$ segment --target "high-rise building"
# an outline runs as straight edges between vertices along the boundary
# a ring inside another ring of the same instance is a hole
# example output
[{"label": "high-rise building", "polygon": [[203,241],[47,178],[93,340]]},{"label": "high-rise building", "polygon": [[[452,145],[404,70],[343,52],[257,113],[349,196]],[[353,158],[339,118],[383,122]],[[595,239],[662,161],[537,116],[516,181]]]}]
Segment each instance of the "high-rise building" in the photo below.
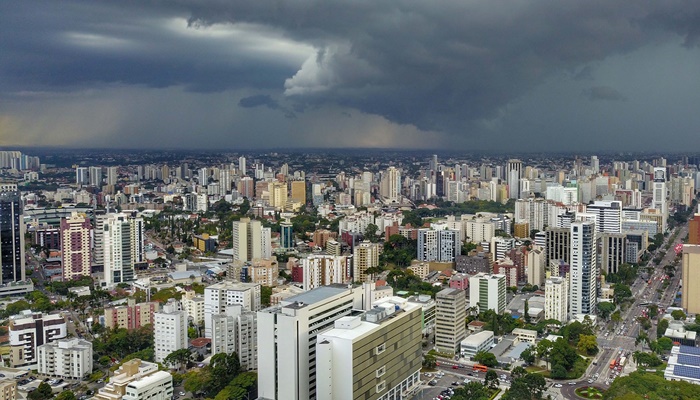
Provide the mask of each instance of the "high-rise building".
[{"label": "high-rise building", "polygon": [[340,256],[317,254],[312,254],[307,257],[300,259],[300,265],[303,270],[303,286],[304,290],[310,290],[319,287],[334,284],[341,284],[349,282],[351,278],[350,276],[352,259],[345,256]]},{"label": "high-rise building", "polygon": [[284,249],[293,249],[295,246],[295,242],[293,232],[293,228],[292,224],[288,221],[284,221],[280,223],[280,247]]},{"label": "high-rise building", "polygon": [[546,254],[544,248],[535,244],[527,253],[527,281],[530,285],[542,287],[545,277],[545,265]]},{"label": "high-rise building", "polygon": [[464,290],[457,289],[446,288],[436,294],[435,329],[435,346],[439,351],[447,353],[458,354],[460,343],[466,336],[466,299]]},{"label": "high-rise building", "polygon": [[92,373],[93,367],[93,358],[92,343],[86,340],[75,338],[70,339],[63,339],[41,345],[37,347],[38,357],[38,372],[44,375],[68,379],[75,379],[80,380]]},{"label": "high-rise building", "polygon": [[652,196],[653,194],[652,204],[652,208],[657,210],[662,216],[662,228],[664,232],[666,231],[668,214],[666,179],[666,167],[658,167],[653,170]]},{"label": "high-rise building", "polygon": [[594,174],[596,174],[600,172],[599,160],[597,156],[593,155],[592,157],[591,155],[591,168]]},{"label": "high-rise building", "polygon": [[295,180],[290,182],[291,190],[291,201],[298,202],[302,204],[306,204],[306,182],[303,180]]},{"label": "high-rise building", "polygon": [[101,187],[102,183],[102,168],[100,167],[89,167],[89,182],[90,186]]},{"label": "high-rise building", "polygon": [[570,228],[562,228],[548,227],[546,230],[546,243],[545,247],[546,255],[545,266],[549,266],[552,260],[562,260],[568,263],[570,258],[571,234]]},{"label": "high-rise building", "polygon": [[137,329],[148,324],[153,324],[155,312],[159,309],[159,302],[153,302],[135,303],[134,299],[129,299],[127,305],[121,305],[113,307],[104,308],[105,327],[109,329],[121,328],[132,329]]},{"label": "high-rise building", "polygon": [[163,306],[163,310],[154,314],[154,358],[156,362],[163,363],[166,357],[171,353],[177,350],[186,349],[188,345],[187,318],[187,313],[183,310],[180,303],[171,299]]},{"label": "high-rise building", "polygon": [[244,156],[240,156],[238,162],[239,160],[239,175],[242,176],[246,176],[247,174],[246,159]]},{"label": "high-rise building", "polygon": [[320,334],[316,343],[317,363],[316,374],[318,400],[350,399],[393,399],[412,398],[421,389],[420,372],[422,364],[421,335],[421,306],[407,302],[404,298],[391,297],[379,301],[374,308],[361,315],[347,316],[336,320],[333,328]]},{"label": "high-rise building", "polygon": [[591,221],[578,221],[572,223],[571,227],[570,264],[570,274],[569,297],[570,305],[569,309],[572,316],[583,314],[596,314],[597,286],[597,281],[598,275],[596,234],[595,223]]},{"label": "high-rise building", "polygon": [[245,176],[238,181],[237,189],[241,196],[245,198],[252,199],[254,198],[254,193],[255,187],[253,178]]},{"label": "high-rise building", "polygon": [[92,259],[91,248],[91,224],[89,219],[85,214],[73,212],[70,218],[65,219],[61,219],[60,226],[62,250],[63,278],[66,282],[83,276],[90,276]]},{"label": "high-rise building", "polygon": [[453,262],[456,256],[461,254],[460,231],[451,229],[438,229],[422,228],[418,230],[417,253],[417,259],[421,261],[449,262]]},{"label": "high-rise building", "polygon": [[386,198],[387,202],[399,202],[401,194],[401,171],[391,165],[385,172],[382,176],[380,184],[380,195],[385,198]]},{"label": "high-rise building", "polygon": [[379,264],[379,244],[375,243],[371,243],[368,241],[364,241],[354,247],[353,262],[353,280],[356,282],[364,282],[368,279],[366,272],[368,268],[376,268]]},{"label": "high-rise building", "polygon": [[134,270],[137,264],[144,262],[145,258],[144,218],[129,216],[123,213],[108,215],[104,223],[103,235],[104,245],[104,282],[107,287],[120,283],[134,280]]},{"label": "high-rise building", "polygon": [[499,274],[489,274],[479,273],[469,278],[469,293],[470,307],[477,307],[479,312],[490,309],[499,314],[504,313],[506,306],[506,276]]},{"label": "high-rise building", "polygon": [[113,186],[117,184],[118,180],[118,167],[114,166],[110,166],[112,167],[107,167],[107,184]]},{"label": "high-rise building", "polygon": [[506,177],[506,181],[508,189],[509,198],[516,199],[520,199],[520,180],[522,177],[523,169],[523,165],[521,160],[516,159],[512,159],[507,162],[505,171]]},{"label": "high-rise building", "polygon": [[37,347],[66,337],[67,333],[66,322],[62,314],[44,314],[28,310],[24,310],[18,315],[10,316],[8,328],[10,343],[10,366],[14,368],[25,365],[35,364],[38,360]]},{"label": "high-rise building", "polygon": [[250,283],[237,283],[226,281],[205,287],[204,302],[205,337],[211,338],[212,316],[225,313],[228,307],[234,305],[239,305],[243,306],[244,310],[255,311],[260,310],[261,302],[261,285]]},{"label": "high-rise building", "polygon": [[568,320],[568,307],[569,303],[568,298],[568,278],[560,277],[551,277],[545,281],[544,287],[545,293],[545,320],[553,319],[559,321],[564,325]]},{"label": "high-rise building", "polygon": [[622,202],[618,201],[595,201],[594,203],[586,206],[586,213],[595,215],[595,219],[597,232],[616,233],[620,233],[622,230]]},{"label": "high-rise building", "polygon": [[688,225],[689,226],[688,239],[687,244],[693,244],[700,245],[700,213],[695,213],[693,218],[689,220]]},{"label": "high-rise building", "polygon": [[257,369],[257,345],[256,341],[257,337],[257,316],[256,312],[244,310],[241,305],[232,305],[227,308],[225,313],[212,316],[212,325],[211,350],[212,354],[224,353],[229,354],[233,352],[237,352],[242,370],[253,370]]},{"label": "high-rise building", "polygon": [[601,272],[606,274],[613,273],[617,273],[620,265],[626,262],[627,236],[625,233],[602,233],[600,236],[600,246],[601,254],[599,259],[601,264],[599,267]]},{"label": "high-rise building", "polygon": [[700,314],[700,286],[694,284],[700,280],[700,245],[696,244],[683,244],[682,267],[682,275],[683,283],[681,291],[681,307],[685,309],[688,314]]},{"label": "high-rise building", "polygon": [[2,269],[2,280],[0,284],[4,284],[21,281],[25,281],[25,248],[24,244],[25,238],[25,225],[22,219],[22,203],[19,191],[8,191],[6,192],[0,192],[0,261]]},{"label": "high-rise building", "polygon": [[269,200],[269,205],[279,210],[284,210],[286,206],[288,197],[287,184],[283,182],[271,182],[268,184]]},{"label": "high-rise building", "polygon": [[336,320],[353,314],[353,310],[362,309],[364,291],[360,288],[352,288],[345,285],[334,285],[322,287],[282,300],[279,305],[258,312],[257,319],[258,382],[258,397],[273,400],[317,400],[317,338],[319,334],[333,327]]},{"label": "high-rise building", "polygon": [[79,186],[87,185],[89,182],[89,178],[88,174],[89,170],[87,167],[76,167],[76,184]]},{"label": "high-rise building", "polygon": [[233,222],[232,239],[233,261],[251,261],[256,258],[271,258],[271,232],[270,228],[263,228],[262,223],[258,220],[252,220],[249,218],[243,218]]}]

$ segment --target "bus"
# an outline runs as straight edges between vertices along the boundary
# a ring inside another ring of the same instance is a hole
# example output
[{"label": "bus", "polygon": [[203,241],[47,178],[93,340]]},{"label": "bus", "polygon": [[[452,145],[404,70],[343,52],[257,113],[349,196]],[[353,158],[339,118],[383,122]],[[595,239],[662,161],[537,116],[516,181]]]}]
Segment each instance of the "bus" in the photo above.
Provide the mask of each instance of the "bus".
[{"label": "bus", "polygon": [[615,368],[617,360],[616,359],[612,359],[614,360],[611,360],[610,364],[610,368],[611,370]]},{"label": "bus", "polygon": [[488,368],[487,366],[479,364],[475,364],[473,367],[473,369],[474,371],[487,372]]}]

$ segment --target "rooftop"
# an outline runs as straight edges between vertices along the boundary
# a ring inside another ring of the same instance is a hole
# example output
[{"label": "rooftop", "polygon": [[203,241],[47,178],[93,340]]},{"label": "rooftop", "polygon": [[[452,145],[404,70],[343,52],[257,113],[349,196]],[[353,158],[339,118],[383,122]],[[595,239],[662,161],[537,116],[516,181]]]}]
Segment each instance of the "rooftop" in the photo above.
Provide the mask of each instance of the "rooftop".
[{"label": "rooftop", "polygon": [[311,290],[288,298],[282,301],[285,303],[297,303],[305,305],[308,304],[314,304],[348,291],[348,286],[340,284],[333,284],[335,285],[323,286]]}]

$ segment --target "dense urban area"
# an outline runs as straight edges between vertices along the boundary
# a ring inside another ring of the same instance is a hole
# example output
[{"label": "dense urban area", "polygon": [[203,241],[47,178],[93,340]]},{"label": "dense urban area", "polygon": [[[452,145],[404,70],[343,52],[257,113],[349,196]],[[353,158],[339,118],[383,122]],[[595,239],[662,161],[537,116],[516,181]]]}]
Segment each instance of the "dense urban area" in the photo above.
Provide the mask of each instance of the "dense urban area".
[{"label": "dense urban area", "polygon": [[0,322],[0,400],[30,399],[87,400],[266,399],[270,400],[397,399],[700,399],[700,286],[700,215],[697,203],[700,157],[693,155],[641,154],[471,154],[386,151],[290,151],[226,152],[38,149],[0,150]]}]

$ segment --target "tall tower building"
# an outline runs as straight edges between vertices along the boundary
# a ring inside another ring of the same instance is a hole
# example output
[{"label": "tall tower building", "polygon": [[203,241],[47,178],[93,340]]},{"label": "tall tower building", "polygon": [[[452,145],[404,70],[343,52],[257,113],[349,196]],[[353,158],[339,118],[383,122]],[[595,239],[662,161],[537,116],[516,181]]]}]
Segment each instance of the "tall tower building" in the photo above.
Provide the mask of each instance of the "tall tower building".
[{"label": "tall tower building", "polygon": [[242,176],[246,176],[247,172],[246,163],[246,159],[244,156],[240,156],[242,157],[239,157],[239,175]]},{"label": "tall tower building", "polygon": [[460,234],[459,230],[444,229],[433,229],[423,228],[418,230],[417,247],[417,259],[421,261],[453,262],[457,255],[461,253]]},{"label": "tall tower building", "polygon": [[0,259],[2,270],[2,279],[1,284],[5,284],[25,280],[25,258],[24,247],[25,226],[22,219],[22,203],[19,191],[9,191],[7,192],[0,192]]},{"label": "tall tower building", "polygon": [[104,279],[107,286],[134,280],[134,269],[137,264],[143,262],[145,257],[144,234],[144,222],[142,218],[138,217],[131,217],[123,213],[108,215],[104,223],[103,233],[104,247]]},{"label": "tall tower building", "polygon": [[256,258],[271,258],[271,228],[263,228],[260,220],[252,220],[249,218],[242,218],[238,221],[233,221],[232,238],[233,261],[251,261]]},{"label": "tall tower building", "polygon": [[654,169],[652,193],[653,194],[652,207],[657,210],[662,214],[663,221],[662,223],[664,233],[667,228],[668,211],[666,181],[666,168],[662,167],[656,167]]},{"label": "tall tower building", "polygon": [[60,227],[63,273],[63,277],[64,281],[69,281],[84,276],[90,276],[92,259],[91,254],[91,224],[89,219],[85,214],[73,212],[70,218],[65,219],[61,219]]},{"label": "tall tower building", "polygon": [[564,325],[568,320],[568,307],[569,303],[568,294],[568,278],[558,277],[551,277],[545,281],[545,320],[554,319],[559,321]]},{"label": "tall tower building", "polygon": [[269,204],[279,210],[284,210],[286,206],[287,200],[287,184],[283,182],[270,182],[268,185],[268,190],[270,198],[269,200]]},{"label": "tall tower building", "polygon": [[570,264],[570,282],[569,293],[570,309],[571,315],[584,314],[596,314],[597,287],[597,279],[598,275],[596,234],[595,223],[591,221],[578,221],[572,223],[571,227]]},{"label": "tall tower building", "polygon": [[693,217],[688,223],[689,228],[688,239],[687,244],[693,244],[700,245],[700,214],[696,213]]},{"label": "tall tower building", "polygon": [[506,176],[506,180],[508,187],[509,198],[516,199],[520,198],[520,179],[522,178],[523,166],[522,161],[517,159],[511,159],[507,161],[505,172]]},{"label": "tall tower building", "polygon": [[489,309],[493,310],[499,314],[505,312],[506,302],[506,276],[501,274],[489,274],[479,273],[469,278],[470,303],[469,307],[478,307],[479,313]]},{"label": "tall tower building", "polygon": [[618,201],[595,201],[594,203],[586,206],[586,214],[591,214],[595,215],[595,219],[597,232],[616,233],[620,233],[622,230],[622,202]]},{"label": "tall tower building", "polygon": [[293,232],[293,225],[288,221],[284,221],[280,223],[280,247],[286,249],[290,249],[294,248],[295,244]]},{"label": "tall tower building", "polygon": [[118,181],[118,167],[114,166],[113,166],[107,168],[107,184],[110,185],[116,185]]},{"label": "tall tower building", "polygon": [[375,243],[371,243],[368,241],[364,241],[355,247],[353,257],[354,268],[353,269],[353,280],[357,282],[365,282],[367,278],[366,271],[368,268],[377,267],[379,264],[379,244]]},{"label": "tall tower building", "polygon": [[259,311],[261,306],[261,285],[253,283],[237,283],[226,281],[205,287],[204,301],[205,337],[211,338],[213,333],[212,329],[213,325],[213,316],[226,313],[231,306],[240,305],[244,310],[253,311]]},{"label": "tall tower building", "polygon": [[171,353],[177,350],[186,349],[188,345],[188,339],[187,330],[188,326],[187,313],[182,308],[179,302],[171,300],[163,306],[163,310],[154,314],[154,350],[155,354],[154,358],[156,362],[163,362],[166,357]]},{"label": "tall tower building", "polygon": [[458,355],[460,343],[466,336],[466,299],[464,290],[457,289],[445,288],[436,294],[436,310],[435,345],[439,351]]},{"label": "tall tower building", "polygon": [[591,157],[591,168],[595,174],[599,173],[600,172],[599,161],[598,157],[594,155],[592,156]]},{"label": "tall tower building", "polygon": [[296,180],[290,182],[291,188],[291,201],[298,202],[304,204],[306,203],[306,182],[303,180]]},{"label": "tall tower building", "polygon": [[254,195],[254,183],[253,178],[245,176],[240,179],[238,183],[237,189],[241,196],[249,199],[253,199]]},{"label": "tall tower building", "polygon": [[395,167],[391,166],[385,172],[382,176],[380,187],[381,196],[387,199],[388,202],[397,202],[400,200],[401,190],[401,175],[400,170],[396,169]]},{"label": "tall tower building", "polygon": [[568,263],[570,259],[571,233],[570,228],[561,228],[547,227],[546,232],[546,238],[545,253],[546,251],[545,267],[548,268],[552,260],[562,260]]},{"label": "tall tower building", "polygon": [[80,186],[89,184],[89,178],[88,174],[89,170],[87,167],[77,167],[76,170],[76,184]]},{"label": "tall tower building", "polygon": [[100,167],[90,167],[89,170],[89,176],[90,186],[101,187],[102,183],[102,168]]}]

